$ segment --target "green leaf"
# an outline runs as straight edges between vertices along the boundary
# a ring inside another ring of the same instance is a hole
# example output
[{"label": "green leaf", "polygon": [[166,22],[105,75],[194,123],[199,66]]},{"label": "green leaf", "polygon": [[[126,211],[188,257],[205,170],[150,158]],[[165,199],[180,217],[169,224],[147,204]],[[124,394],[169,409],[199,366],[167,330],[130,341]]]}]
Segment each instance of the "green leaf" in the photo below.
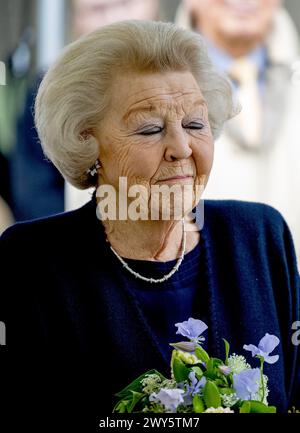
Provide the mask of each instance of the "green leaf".
[{"label": "green leaf", "polygon": [[205,385],[204,389],[203,390],[203,395],[205,403],[207,408],[213,407],[216,408],[220,406],[221,406],[221,400],[220,393],[217,386],[216,386],[214,382],[208,380]]},{"label": "green leaf", "polygon": [[143,393],[135,392],[136,391],[131,391],[132,393],[132,399],[130,405],[128,405],[128,413],[131,413],[136,405],[141,399],[144,395]]},{"label": "green leaf", "polygon": [[217,367],[224,364],[222,360],[218,358],[212,358],[213,360],[214,366]]},{"label": "green leaf", "polygon": [[200,346],[195,349],[195,354],[197,357],[199,359],[206,364],[207,364],[210,359],[210,358],[207,352]]},{"label": "green leaf", "polygon": [[144,397],[144,393],[139,393],[134,391],[130,391],[131,393],[131,397],[130,395],[128,399],[123,399],[116,404],[113,410],[113,412],[126,413],[132,413],[133,410],[138,402]]},{"label": "green leaf", "polygon": [[115,406],[113,410],[113,413],[127,413],[128,411],[128,406],[130,405],[130,401],[128,400],[120,400]]},{"label": "green leaf", "polygon": [[186,366],[180,359],[175,356],[174,355],[172,362],[172,369],[176,383],[181,382],[188,379],[188,376],[191,370],[187,367]]},{"label": "green leaf", "polygon": [[194,413],[203,413],[205,409],[205,407],[202,399],[197,393],[193,398],[193,405]]},{"label": "green leaf", "polygon": [[213,358],[210,358],[206,365],[206,370],[207,372],[212,373],[214,369],[214,362]]},{"label": "green leaf", "polygon": [[251,411],[251,405],[250,401],[243,401],[242,405],[240,406],[239,411],[241,413],[250,413]]},{"label": "green leaf", "polygon": [[219,388],[219,392],[222,394],[230,395],[235,393],[235,390],[231,388],[227,387],[223,387],[225,388]]},{"label": "green leaf", "polygon": [[142,392],[142,387],[141,382],[146,376],[147,375],[152,374],[156,374],[160,377],[162,381],[166,379],[163,375],[156,370],[154,369],[153,369],[146,372],[137,378],[133,381],[121,391],[115,394],[118,397],[122,399],[128,399],[128,397],[131,401],[131,392],[134,391],[138,392]]},{"label": "green leaf", "polygon": [[203,375],[203,372],[199,366],[198,365],[191,368],[191,370],[195,372],[197,379],[200,380]]},{"label": "green leaf", "polygon": [[226,385],[223,379],[216,378],[215,380],[214,378],[214,382],[218,387],[220,392],[221,392],[220,389],[220,387],[226,387],[227,383]]},{"label": "green leaf", "polygon": [[210,379],[213,380],[215,380],[218,376],[218,372],[216,368],[215,367],[214,358],[210,358],[206,365],[206,369],[205,376]]},{"label": "green leaf", "polygon": [[257,401],[249,400],[250,406],[251,406],[250,411],[252,413],[276,413],[277,410],[276,407],[272,406],[268,406],[261,402]]},{"label": "green leaf", "polygon": [[225,365],[228,365],[228,359],[230,348],[230,346],[227,340],[223,338],[223,339],[225,346]]}]

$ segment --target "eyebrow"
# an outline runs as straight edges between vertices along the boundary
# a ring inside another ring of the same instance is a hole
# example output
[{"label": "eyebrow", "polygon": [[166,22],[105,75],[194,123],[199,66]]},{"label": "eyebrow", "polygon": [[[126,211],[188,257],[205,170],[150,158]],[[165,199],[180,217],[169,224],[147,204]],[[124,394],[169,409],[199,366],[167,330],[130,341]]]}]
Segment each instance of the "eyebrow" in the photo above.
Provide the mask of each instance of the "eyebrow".
[{"label": "eyebrow", "polygon": [[[149,112],[154,111],[152,112],[157,112],[156,108],[153,104],[149,104],[147,105],[134,107],[124,114],[123,118],[125,121],[133,114],[137,112],[141,113],[142,112]],[[193,108],[197,106],[202,105],[205,103],[205,100],[202,98],[195,100],[194,103],[192,105]]]}]

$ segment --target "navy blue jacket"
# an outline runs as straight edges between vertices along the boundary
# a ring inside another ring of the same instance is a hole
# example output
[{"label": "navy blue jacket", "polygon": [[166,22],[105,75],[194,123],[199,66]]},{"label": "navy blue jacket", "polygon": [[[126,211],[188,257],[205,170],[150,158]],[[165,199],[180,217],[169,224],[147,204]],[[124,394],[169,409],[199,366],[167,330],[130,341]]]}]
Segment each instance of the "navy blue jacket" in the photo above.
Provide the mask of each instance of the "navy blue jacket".
[{"label": "navy blue jacket", "polygon": [[[72,400],[73,408],[85,406],[95,414],[111,412],[113,394],[146,370],[154,368],[169,376],[169,368],[137,302],[128,288],[131,277],[110,250],[105,240],[103,228],[95,213],[95,200],[77,210],[30,222],[17,224],[7,230],[0,239],[1,288],[0,320],[5,322],[7,331],[7,351],[18,364],[18,393],[27,387],[19,384],[27,380],[42,406],[54,392],[55,396],[49,404],[56,407]],[[243,344],[257,344],[266,332],[279,336],[281,343],[274,352],[280,355],[279,361],[273,365],[265,364],[265,373],[269,376],[270,404],[275,404],[280,411],[285,411],[294,404],[300,408],[300,368],[299,345],[292,345],[293,323],[300,320],[299,293],[299,277],[291,235],[281,215],[269,206],[247,202],[206,200],[205,205],[205,223],[200,235],[205,263],[205,277],[198,283],[207,290],[209,299],[208,348],[212,356],[225,359],[222,337],[231,342],[231,352],[246,355],[252,366],[257,367],[259,361],[243,350]]]}]

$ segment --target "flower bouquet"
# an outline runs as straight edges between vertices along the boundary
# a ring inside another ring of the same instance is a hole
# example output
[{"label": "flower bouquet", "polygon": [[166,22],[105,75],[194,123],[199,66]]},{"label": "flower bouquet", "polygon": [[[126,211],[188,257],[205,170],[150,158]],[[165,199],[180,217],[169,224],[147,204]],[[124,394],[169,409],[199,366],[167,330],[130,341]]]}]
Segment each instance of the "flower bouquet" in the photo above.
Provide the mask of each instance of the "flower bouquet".
[{"label": "flower bouquet", "polygon": [[203,348],[201,344],[205,339],[202,335],[207,328],[205,323],[197,319],[190,318],[186,321],[174,325],[178,328],[176,333],[188,338],[190,340],[170,344],[173,348],[171,360],[171,379],[167,378],[154,369],[144,373],[116,395],[119,399],[112,411],[116,413],[221,413],[276,413],[276,407],[268,405],[267,399],[269,391],[267,386],[268,378],[263,372],[264,362],[271,364],[277,362],[279,355],[269,355],[279,343],[278,337],[267,334],[262,338],[257,346],[251,344],[242,346],[246,350],[252,352],[252,356],[259,360],[259,367],[253,368],[247,363],[245,357],[237,354],[229,355],[230,349],[229,343],[224,339],[225,351],[225,360],[211,357]]}]

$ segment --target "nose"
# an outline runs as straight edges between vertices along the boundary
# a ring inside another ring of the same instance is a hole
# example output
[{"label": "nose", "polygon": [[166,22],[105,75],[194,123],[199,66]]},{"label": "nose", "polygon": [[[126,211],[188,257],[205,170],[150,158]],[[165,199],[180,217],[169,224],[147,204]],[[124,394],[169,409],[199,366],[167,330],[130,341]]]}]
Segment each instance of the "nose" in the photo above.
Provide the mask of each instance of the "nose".
[{"label": "nose", "polygon": [[190,157],[192,153],[192,150],[189,144],[189,138],[183,128],[179,128],[181,129],[168,134],[165,138],[166,142],[165,143],[165,150],[164,159],[169,162],[172,162],[176,160],[186,159]]}]

